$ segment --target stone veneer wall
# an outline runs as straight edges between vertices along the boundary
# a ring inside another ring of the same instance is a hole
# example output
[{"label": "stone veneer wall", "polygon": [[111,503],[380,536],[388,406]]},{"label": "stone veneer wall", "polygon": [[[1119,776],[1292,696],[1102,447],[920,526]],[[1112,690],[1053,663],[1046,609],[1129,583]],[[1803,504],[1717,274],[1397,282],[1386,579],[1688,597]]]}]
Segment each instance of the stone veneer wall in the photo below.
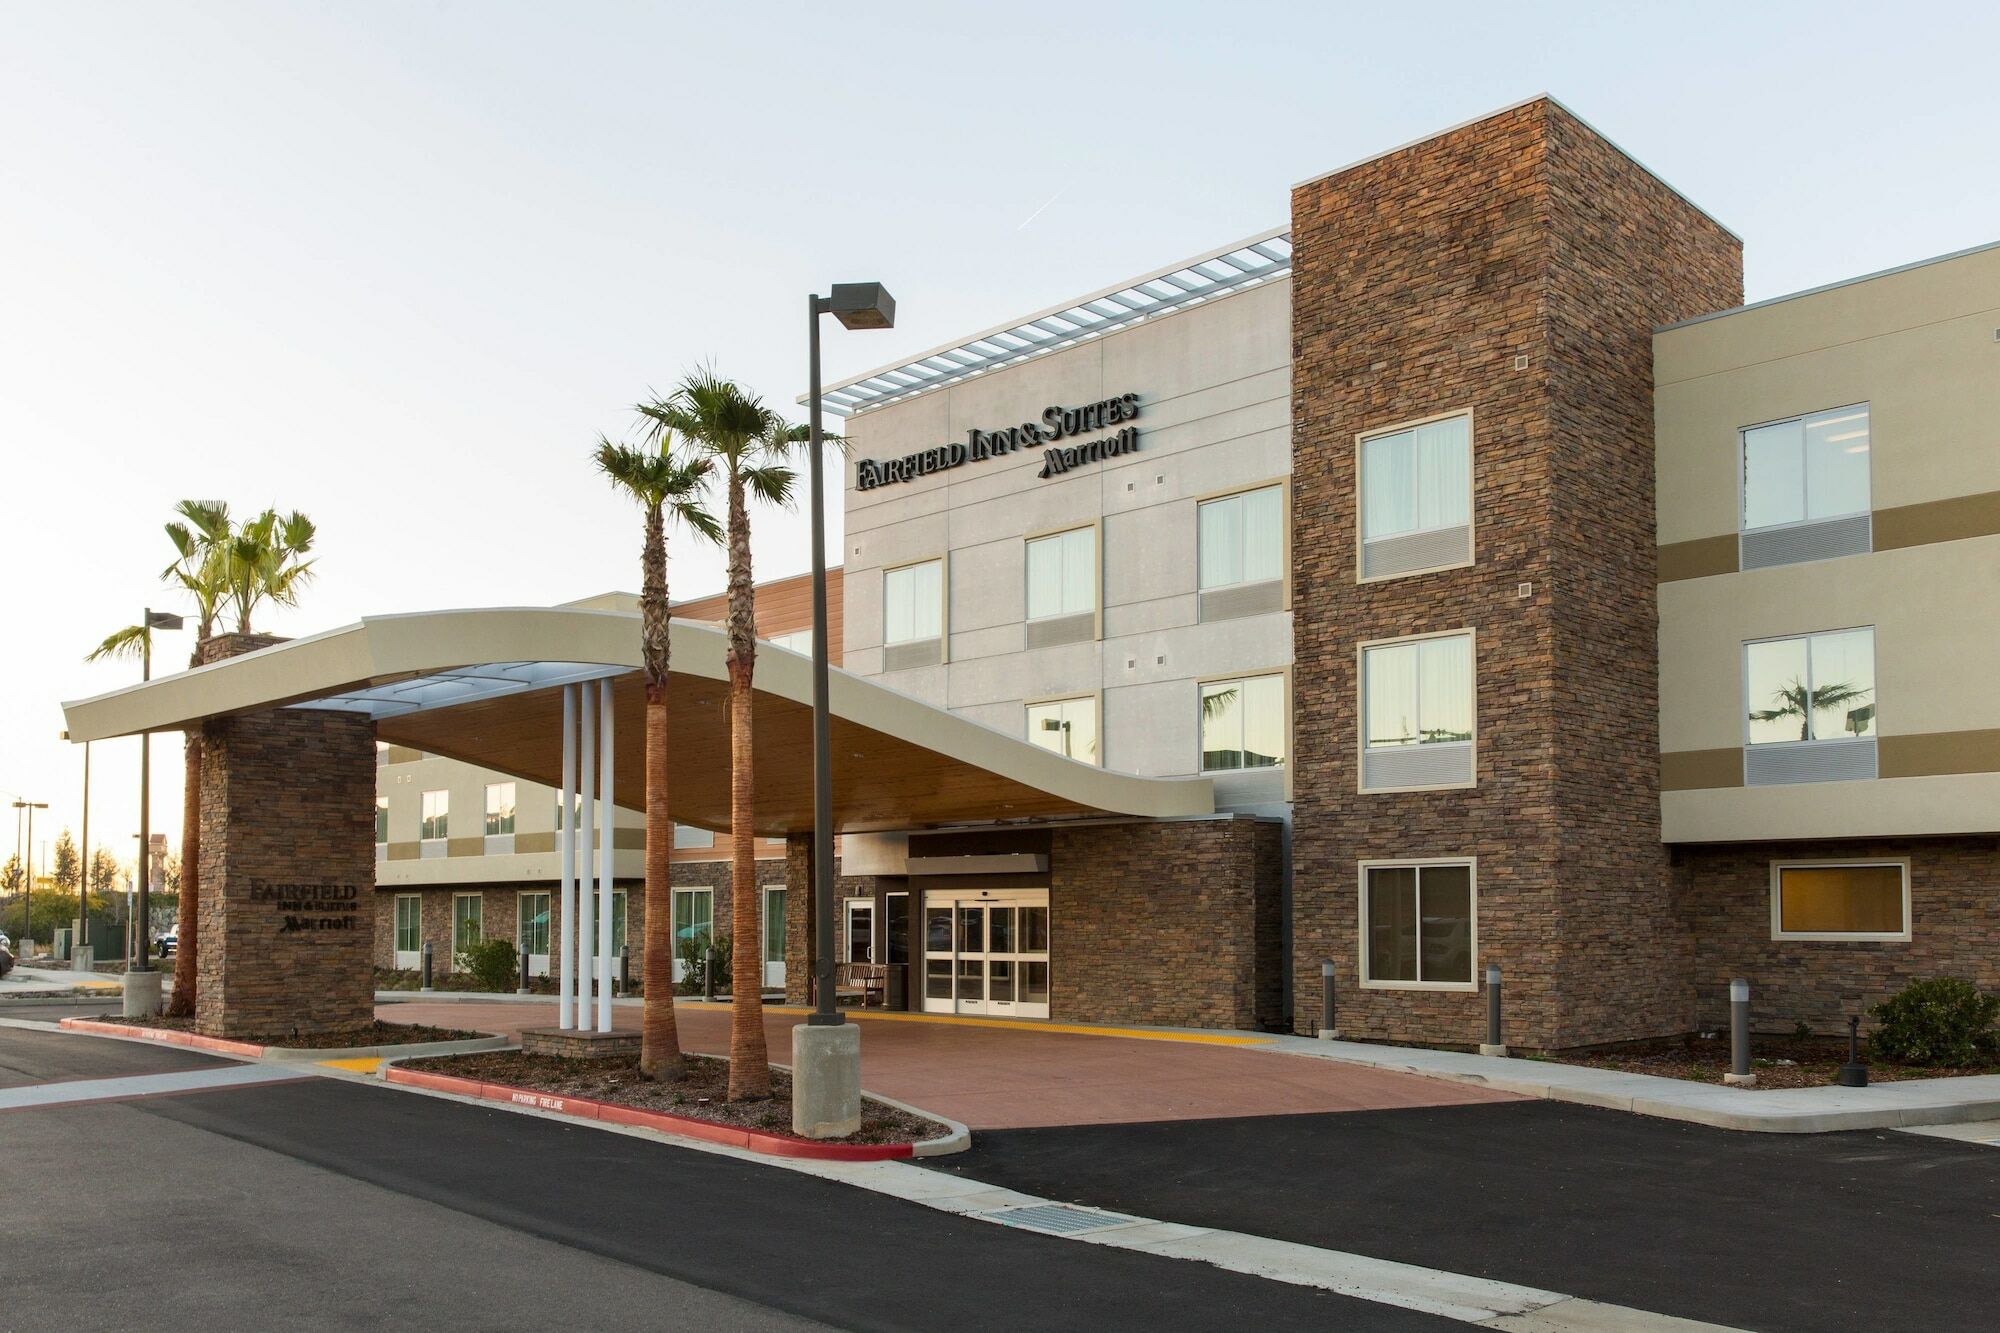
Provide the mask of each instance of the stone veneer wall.
[{"label": "stone veneer wall", "polygon": [[1052,1020],[1252,1029],[1282,1022],[1282,824],[1269,819],[1226,818],[1054,829],[1050,861]]},{"label": "stone veneer wall", "polygon": [[[203,726],[197,1029],[208,1036],[280,1037],[354,1026],[373,1018],[372,978],[375,754],[372,721],[326,710],[279,709],[212,719]],[[202,661],[212,662],[280,642],[268,636],[224,635],[203,644]],[[297,890],[318,887],[346,896],[313,901]],[[286,929],[290,917],[311,927]]]},{"label": "stone veneer wall", "polygon": [[[1686,1029],[1688,944],[1671,906],[1665,854],[1659,842],[1650,330],[1740,300],[1740,243],[1552,102],[1539,100],[1297,188],[1293,195],[1294,979],[1294,1026],[1308,1031],[1321,1009],[1320,958],[1336,960],[1342,1030],[1374,1039],[1478,1042],[1485,998],[1473,992],[1362,989],[1359,984],[1359,862],[1370,859],[1476,856],[1477,965],[1498,961],[1507,971],[1510,1043],[1547,1049]],[[1358,648],[1364,641],[1470,628],[1475,633],[1477,785],[1471,789],[1365,795],[1358,792]],[[1469,408],[1473,415],[1473,566],[1362,584],[1357,579],[1356,435]]]},{"label": "stone veneer wall", "polygon": [[[813,840],[811,834],[792,834],[786,838],[785,881],[787,886],[785,946],[786,962],[786,1004],[807,1005],[812,1003],[811,985],[812,965],[816,953],[812,912],[813,860]],[[875,877],[840,875],[840,860],[835,858],[836,891],[839,897],[874,896]]]},{"label": "stone veneer wall", "polygon": [[[1727,983],[1738,976],[1751,980],[1753,1023],[1759,1031],[1790,1032],[1799,1021],[1822,1033],[1845,1034],[1847,1015],[1861,1013],[1913,981],[1942,976],[1961,976],[1987,992],[2000,991],[2000,837],[1878,839],[1851,843],[1763,843],[1675,847],[1671,857],[1684,911],[1694,939],[1694,1000],[1698,1024],[1705,1028],[1727,1028]],[[1773,861],[1841,858],[1909,858],[1912,938],[1909,942],[1772,940],[1770,867]]]}]

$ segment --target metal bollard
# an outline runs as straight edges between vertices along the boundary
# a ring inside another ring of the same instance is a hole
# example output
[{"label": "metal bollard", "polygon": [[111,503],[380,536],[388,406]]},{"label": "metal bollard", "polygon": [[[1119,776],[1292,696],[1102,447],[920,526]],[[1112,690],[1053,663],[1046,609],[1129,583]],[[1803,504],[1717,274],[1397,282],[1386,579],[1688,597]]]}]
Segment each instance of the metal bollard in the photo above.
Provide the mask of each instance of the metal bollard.
[{"label": "metal bollard", "polygon": [[1336,1017],[1335,965],[1332,959],[1323,959],[1320,966],[1322,985],[1322,1004],[1321,1023],[1317,1035],[1321,1040],[1335,1040],[1338,1036]]},{"label": "metal bollard", "polygon": [[703,990],[704,1000],[712,1002],[715,998],[715,976],[717,955],[715,949],[711,946],[705,952],[703,967]]},{"label": "metal bollard", "polygon": [[1737,1086],[1754,1086],[1756,1077],[1751,1068],[1750,1010],[1749,1005],[1749,983],[1744,978],[1736,978],[1730,982],[1731,1024],[1731,1071],[1724,1076],[1724,1083]]},{"label": "metal bollard", "polygon": [[433,947],[430,941],[425,941],[421,947],[421,957],[420,990],[427,992],[433,990]]},{"label": "metal bollard", "polygon": [[529,954],[528,948],[524,946],[519,950],[517,980],[517,994],[525,995],[530,993]]},{"label": "metal bollard", "polygon": [[1501,1038],[1502,990],[1502,972],[1498,964],[1489,964],[1486,969],[1487,1015],[1486,1041],[1479,1048],[1480,1055],[1504,1057],[1508,1051]]},{"label": "metal bollard", "polygon": [[1848,1059],[1837,1071],[1837,1082],[1838,1086],[1860,1088],[1868,1086],[1868,1068],[1860,1059],[1858,1047],[1858,1031],[1861,1020],[1857,1014],[1849,1018],[1850,1033]]},{"label": "metal bollard", "polygon": [[621,950],[619,964],[619,994],[628,994],[630,990],[630,952],[629,946]]}]

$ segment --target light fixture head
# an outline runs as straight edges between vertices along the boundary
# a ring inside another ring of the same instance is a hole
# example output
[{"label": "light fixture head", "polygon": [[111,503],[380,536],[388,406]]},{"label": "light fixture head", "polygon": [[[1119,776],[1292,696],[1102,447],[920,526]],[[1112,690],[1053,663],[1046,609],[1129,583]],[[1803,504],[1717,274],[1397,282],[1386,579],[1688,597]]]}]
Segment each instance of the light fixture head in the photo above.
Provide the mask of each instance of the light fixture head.
[{"label": "light fixture head", "polygon": [[184,625],[184,617],[170,612],[158,611],[149,611],[146,616],[146,628],[151,629],[180,630]]},{"label": "light fixture head", "polygon": [[827,308],[845,328],[852,330],[889,328],[894,326],[895,303],[893,298],[880,283],[837,283],[832,286]]}]

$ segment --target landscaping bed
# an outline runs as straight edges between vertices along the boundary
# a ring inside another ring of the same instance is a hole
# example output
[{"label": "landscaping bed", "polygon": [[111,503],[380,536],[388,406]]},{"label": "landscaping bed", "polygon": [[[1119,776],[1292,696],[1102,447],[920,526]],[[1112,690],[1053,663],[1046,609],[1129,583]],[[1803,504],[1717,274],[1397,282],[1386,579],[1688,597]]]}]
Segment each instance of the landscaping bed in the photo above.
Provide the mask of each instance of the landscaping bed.
[{"label": "landscaping bed", "polygon": [[[788,1072],[772,1070],[772,1098],[753,1102],[727,1102],[728,1061],[711,1057],[685,1056],[680,1076],[667,1080],[647,1079],[638,1069],[637,1061],[578,1061],[508,1050],[400,1060],[397,1067],[500,1085],[556,1097],[578,1098],[693,1119],[809,1143],[791,1133],[791,1084]],[[849,1144],[906,1144],[944,1137],[953,1131],[946,1124],[863,1097],[861,1131],[838,1142]]]},{"label": "landscaping bed", "polygon": [[[248,1043],[291,1049],[334,1049],[473,1040],[490,1037],[490,1033],[382,1021],[378,1019],[365,1024],[309,1035],[276,1034],[240,1039]],[[193,1033],[195,1029],[194,1019],[156,1015],[148,1018],[104,1017],[99,1022],[146,1029]]]},{"label": "landscaping bed", "polygon": [[[1731,1067],[1730,1043],[1725,1035],[1659,1041],[1593,1053],[1569,1053],[1559,1058],[1561,1063],[1720,1084]],[[1801,1088],[1834,1085],[1838,1069],[1848,1058],[1845,1038],[1765,1036],[1752,1040],[1752,1069],[1758,1079],[1753,1089]],[[1866,1058],[1870,1083],[2000,1073],[2000,1059],[1962,1066],[1913,1065]]]}]

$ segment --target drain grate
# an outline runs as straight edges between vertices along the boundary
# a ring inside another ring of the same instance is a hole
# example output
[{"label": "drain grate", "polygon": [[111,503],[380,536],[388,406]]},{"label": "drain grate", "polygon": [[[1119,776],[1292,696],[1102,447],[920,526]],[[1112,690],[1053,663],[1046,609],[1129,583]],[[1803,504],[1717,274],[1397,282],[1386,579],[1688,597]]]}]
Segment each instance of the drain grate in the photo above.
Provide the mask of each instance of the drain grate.
[{"label": "drain grate", "polygon": [[1140,1220],[1132,1217],[1061,1204],[1037,1204],[989,1211],[977,1214],[982,1219],[1006,1225],[1057,1235],[1071,1235],[1130,1224]]}]

